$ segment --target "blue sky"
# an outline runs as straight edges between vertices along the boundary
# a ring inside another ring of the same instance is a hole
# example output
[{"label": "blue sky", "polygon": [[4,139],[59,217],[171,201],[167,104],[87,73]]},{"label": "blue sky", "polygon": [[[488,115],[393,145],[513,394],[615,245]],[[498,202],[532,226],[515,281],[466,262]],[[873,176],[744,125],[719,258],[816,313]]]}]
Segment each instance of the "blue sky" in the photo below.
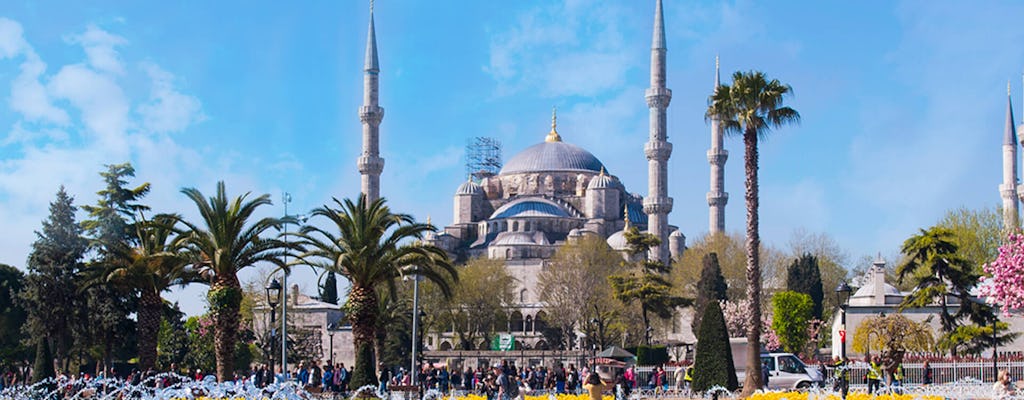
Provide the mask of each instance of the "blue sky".
[{"label": "blue sky", "polygon": [[[79,204],[94,203],[102,165],[130,160],[137,167],[137,182],[150,181],[154,189],[146,201],[157,210],[196,214],[178,190],[187,186],[211,193],[217,180],[225,180],[230,193],[271,193],[276,203],[266,214],[282,214],[281,192],[293,194],[292,210],[307,210],[337,197],[352,197],[360,190],[354,161],[359,152],[362,63],[368,13],[367,1],[298,2],[90,2],[6,1],[0,15],[0,262],[21,267],[58,185],[66,185]],[[1021,73],[1024,68],[1024,2],[876,1],[847,3],[765,2],[704,2],[665,0],[669,86],[673,91],[668,133],[675,149],[670,162],[670,194],[676,201],[670,220],[692,239],[706,233],[709,130],[702,117],[712,87],[715,55],[720,55],[724,81],[735,70],[758,69],[793,86],[795,95],[788,103],[802,113],[804,123],[775,132],[761,147],[761,229],[763,241],[782,247],[795,229],[829,233],[856,261],[861,255],[895,252],[902,240],[955,206],[984,207],[997,205],[1006,81],[1011,80],[1017,110],[1021,110]],[[561,137],[592,152],[633,191],[646,195],[646,163],[641,146],[647,139],[648,112],[645,102],[654,1],[572,0],[548,1],[378,1],[375,8],[381,69],[382,155],[386,160],[381,193],[398,209],[443,226],[451,222],[451,194],[464,179],[463,148],[468,138],[488,135],[504,142],[504,159],[544,138],[552,106],[558,106]],[[727,229],[743,230],[742,146],[734,137],[727,141]],[[201,286],[174,293],[189,313],[201,312]],[[298,282],[311,292],[312,274],[299,273]]]}]

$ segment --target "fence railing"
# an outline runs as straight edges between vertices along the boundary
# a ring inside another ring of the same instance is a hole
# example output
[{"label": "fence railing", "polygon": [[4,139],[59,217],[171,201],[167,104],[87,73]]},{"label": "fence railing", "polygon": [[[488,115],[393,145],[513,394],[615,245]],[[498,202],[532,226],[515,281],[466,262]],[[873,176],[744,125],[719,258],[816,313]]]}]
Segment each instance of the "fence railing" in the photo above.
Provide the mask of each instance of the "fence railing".
[{"label": "fence railing", "polygon": [[[994,371],[992,362],[945,362],[931,364],[933,384],[950,383],[960,381],[966,378],[976,379],[983,382],[994,382]],[[905,377],[903,385],[919,385],[923,382],[924,372],[923,363],[904,363],[903,368]],[[866,385],[866,379],[868,364],[861,362],[853,362],[849,367],[850,385],[855,387]],[[1007,370],[1013,380],[1024,379],[1024,361],[1003,361],[998,364],[998,368]],[[649,387],[649,383],[655,367],[649,366],[637,366],[635,370],[637,385],[642,388]],[[665,383],[670,387],[675,387],[675,369],[681,367],[671,366],[665,366]],[[831,368],[826,368],[825,374],[826,380],[832,376]],[[821,368],[817,365],[809,365],[808,368]]]}]

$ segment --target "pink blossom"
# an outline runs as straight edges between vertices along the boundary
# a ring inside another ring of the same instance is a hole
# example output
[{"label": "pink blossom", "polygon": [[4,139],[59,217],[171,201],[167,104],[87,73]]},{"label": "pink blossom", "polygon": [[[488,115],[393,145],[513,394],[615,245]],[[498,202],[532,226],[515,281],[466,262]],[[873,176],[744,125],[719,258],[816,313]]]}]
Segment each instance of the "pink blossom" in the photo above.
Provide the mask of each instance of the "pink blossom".
[{"label": "pink blossom", "polygon": [[983,266],[984,271],[991,276],[987,285],[982,285],[979,289],[981,295],[986,296],[987,301],[992,304],[998,304],[1005,316],[1009,314],[1011,310],[1018,310],[1024,308],[1024,235],[1017,233],[1010,233],[1008,237],[1006,243],[999,248],[999,254],[995,260]]}]

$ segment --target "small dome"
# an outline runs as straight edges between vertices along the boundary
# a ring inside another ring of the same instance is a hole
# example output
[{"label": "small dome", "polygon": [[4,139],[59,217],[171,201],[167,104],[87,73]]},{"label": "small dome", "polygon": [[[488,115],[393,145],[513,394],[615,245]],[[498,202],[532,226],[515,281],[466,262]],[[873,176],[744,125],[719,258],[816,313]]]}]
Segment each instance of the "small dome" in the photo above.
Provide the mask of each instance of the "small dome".
[{"label": "small dome", "polygon": [[533,245],[550,245],[542,233],[538,232],[533,233],[521,232],[501,232],[491,244],[491,246],[510,246]]},{"label": "small dome", "polygon": [[601,172],[602,173],[594,177],[589,183],[587,187],[588,190],[601,189],[608,189],[616,187],[615,180],[611,176],[604,174],[603,167]]},{"label": "small dome", "polygon": [[478,184],[471,181],[467,181],[459,186],[455,194],[458,195],[483,195],[483,188]]},{"label": "small dome", "polygon": [[575,228],[575,229],[570,230],[568,234],[569,237],[582,237],[584,234],[583,230],[579,228]]},{"label": "small dome", "polygon": [[613,233],[606,241],[607,243],[613,250],[620,251],[626,251],[629,247],[627,241],[625,237],[625,230],[624,230]]},{"label": "small dome", "polygon": [[678,237],[685,238],[685,235],[678,230],[675,230],[668,236],[673,237]]}]

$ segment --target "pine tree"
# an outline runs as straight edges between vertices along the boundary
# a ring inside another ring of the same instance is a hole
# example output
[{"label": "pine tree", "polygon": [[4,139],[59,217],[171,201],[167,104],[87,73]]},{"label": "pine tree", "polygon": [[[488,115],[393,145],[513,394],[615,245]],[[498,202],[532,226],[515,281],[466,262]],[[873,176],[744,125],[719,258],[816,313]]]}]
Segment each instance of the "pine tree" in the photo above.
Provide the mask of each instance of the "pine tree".
[{"label": "pine tree", "polygon": [[57,193],[55,201],[50,204],[50,215],[42,224],[42,232],[37,231],[37,240],[33,243],[28,262],[28,273],[24,288],[19,295],[19,302],[27,312],[27,320],[22,331],[37,348],[37,355],[41,354],[39,343],[46,342],[45,352],[54,356],[63,370],[69,370],[68,357],[73,346],[84,341],[83,336],[85,320],[82,316],[87,304],[79,292],[78,277],[83,268],[82,260],[88,244],[82,236],[82,230],[75,220],[76,208],[73,204],[73,199],[61,185]]},{"label": "pine tree", "polygon": [[717,301],[710,301],[707,306],[702,317],[703,321],[698,336],[693,374],[693,390],[697,392],[703,392],[715,386],[720,386],[732,391],[738,387],[738,383],[728,335],[722,310]]},{"label": "pine tree", "polygon": [[[98,257],[89,261],[86,273],[92,280],[86,293],[90,341],[100,346],[105,367],[112,364],[111,356],[117,346],[135,341],[129,339],[135,334],[136,326],[128,317],[133,313],[139,314],[136,306],[135,292],[140,288],[130,287],[109,276],[117,264],[125,264],[124,258],[137,243],[136,226],[136,215],[150,208],[137,202],[150,191],[150,183],[145,183],[135,188],[127,188],[129,178],[134,177],[135,171],[130,163],[106,165],[107,171],[99,173],[106,185],[103,189],[97,192],[98,198],[96,205],[81,207],[89,213],[89,218],[81,224],[90,239],[90,247]],[[143,351],[139,350],[140,367],[145,369],[155,365],[156,351]],[[154,344],[159,326],[159,319],[145,327],[147,339]]]},{"label": "pine tree", "polygon": [[320,288],[320,293],[321,301],[332,304],[337,305],[338,303],[337,281],[336,274],[332,271],[328,271],[324,282]]},{"label": "pine tree", "polygon": [[614,297],[626,305],[635,301],[639,303],[641,310],[641,316],[644,323],[644,332],[648,332],[645,343],[649,345],[651,328],[650,313],[662,319],[671,318],[676,308],[692,304],[694,300],[673,295],[671,282],[666,277],[671,271],[671,266],[664,264],[657,260],[647,259],[650,249],[660,245],[660,239],[649,233],[639,231],[635,226],[625,232],[625,237],[629,246],[628,253],[633,259],[639,259],[631,265],[631,270],[623,274],[609,276],[608,280],[613,289]]},{"label": "pine tree", "polygon": [[727,292],[728,286],[722,273],[718,258],[717,253],[711,252],[704,256],[702,262],[703,265],[700,278],[697,284],[697,292],[692,323],[692,332],[699,332],[703,314],[706,307],[709,302],[716,302],[720,300],[727,300]]},{"label": "pine tree", "polygon": [[817,257],[809,253],[805,253],[795,260],[787,269],[787,289],[794,292],[806,294],[810,296],[813,303],[812,314],[813,318],[821,320],[823,313],[823,306],[824,294],[820,271]]}]

